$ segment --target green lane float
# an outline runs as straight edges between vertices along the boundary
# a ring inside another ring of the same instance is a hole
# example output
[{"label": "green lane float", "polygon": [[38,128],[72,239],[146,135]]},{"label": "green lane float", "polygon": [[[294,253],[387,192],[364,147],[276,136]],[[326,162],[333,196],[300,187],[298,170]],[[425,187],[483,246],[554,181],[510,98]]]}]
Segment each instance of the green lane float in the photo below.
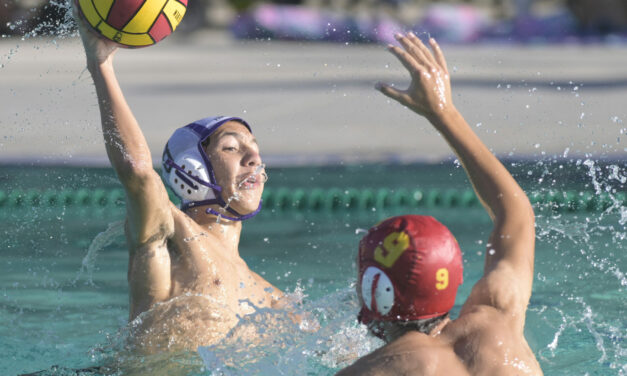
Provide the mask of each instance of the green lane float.
[{"label": "green lane float", "polygon": [[[303,188],[269,187],[263,192],[264,208],[279,211],[326,211],[388,209],[397,208],[466,208],[479,206],[479,202],[473,190],[437,189],[422,190],[392,189],[381,188],[377,189]],[[0,191],[0,210],[6,211],[12,209],[31,207],[123,207],[125,203],[125,193],[121,188],[105,189],[100,188],[91,190],[85,188],[74,190],[49,190],[40,191],[32,189],[22,190]],[[592,212],[605,210],[613,206],[625,206],[626,196],[623,192],[613,193],[604,192],[597,194],[593,192],[562,191],[551,190],[530,192],[528,196],[533,206],[573,212],[582,211]],[[175,197],[171,195],[172,200],[176,201]]]}]

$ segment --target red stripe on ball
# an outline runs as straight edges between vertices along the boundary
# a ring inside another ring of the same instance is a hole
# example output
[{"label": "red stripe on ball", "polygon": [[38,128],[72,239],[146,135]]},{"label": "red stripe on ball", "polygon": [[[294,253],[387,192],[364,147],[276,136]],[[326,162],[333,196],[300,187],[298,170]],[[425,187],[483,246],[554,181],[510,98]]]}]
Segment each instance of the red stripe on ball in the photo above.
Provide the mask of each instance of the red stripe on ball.
[{"label": "red stripe on ball", "polygon": [[172,32],[172,28],[166,16],[162,12],[159,16],[150,30],[149,34],[154,40],[156,44],[158,42],[167,36]]},{"label": "red stripe on ball", "polygon": [[178,2],[186,6],[186,8],[188,4],[188,0],[177,0]]},{"label": "red stripe on ball", "polygon": [[110,10],[109,14],[107,18],[107,23],[116,29],[121,30],[125,27],[136,14],[144,3],[144,0],[116,0]]}]

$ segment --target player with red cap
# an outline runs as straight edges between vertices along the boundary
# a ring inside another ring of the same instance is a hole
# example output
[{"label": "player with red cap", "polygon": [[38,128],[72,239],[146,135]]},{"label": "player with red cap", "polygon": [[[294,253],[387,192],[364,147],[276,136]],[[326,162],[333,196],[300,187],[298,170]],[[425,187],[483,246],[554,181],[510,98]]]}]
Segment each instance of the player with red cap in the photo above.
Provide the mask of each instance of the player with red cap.
[{"label": "player with red cap", "polygon": [[524,192],[505,168],[479,139],[453,105],[448,71],[443,54],[435,41],[430,39],[430,50],[412,33],[396,35],[400,45],[388,47],[410,73],[412,81],[406,90],[399,90],[390,85],[378,84],[377,88],[384,94],[427,118],[446,140],[460,160],[477,195],[493,221],[494,227],[488,243],[483,277],[478,280],[463,305],[457,318],[452,319],[449,314],[455,303],[457,290],[463,281],[462,253],[456,239],[445,226],[430,216],[406,215],[387,219],[371,228],[359,244],[357,291],[361,305],[358,318],[372,333],[386,341],[385,345],[339,372],[337,376],[434,375],[542,375],[542,371],[524,336],[525,315],[532,288],[535,235],[533,210]]},{"label": "player with red cap", "polygon": [[[437,319],[447,314],[454,305],[458,286],[463,282],[463,271],[461,250],[455,238],[447,228],[432,217],[415,215],[405,215],[387,219],[369,230],[368,234],[360,241],[358,260],[359,269],[358,280],[358,292],[362,306],[359,316],[359,321],[367,325],[384,322],[419,322],[423,325],[437,322]],[[383,337],[384,331],[380,328],[370,326],[374,333]]]}]

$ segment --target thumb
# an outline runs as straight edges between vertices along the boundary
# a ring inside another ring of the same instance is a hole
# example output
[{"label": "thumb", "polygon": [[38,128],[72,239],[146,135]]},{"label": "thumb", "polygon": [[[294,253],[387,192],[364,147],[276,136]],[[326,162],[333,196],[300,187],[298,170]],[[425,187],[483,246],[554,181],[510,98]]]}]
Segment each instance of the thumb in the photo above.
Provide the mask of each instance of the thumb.
[{"label": "thumb", "polygon": [[388,97],[397,101],[404,103],[405,93],[401,91],[394,88],[390,85],[379,82],[375,85],[375,89],[376,89]]}]

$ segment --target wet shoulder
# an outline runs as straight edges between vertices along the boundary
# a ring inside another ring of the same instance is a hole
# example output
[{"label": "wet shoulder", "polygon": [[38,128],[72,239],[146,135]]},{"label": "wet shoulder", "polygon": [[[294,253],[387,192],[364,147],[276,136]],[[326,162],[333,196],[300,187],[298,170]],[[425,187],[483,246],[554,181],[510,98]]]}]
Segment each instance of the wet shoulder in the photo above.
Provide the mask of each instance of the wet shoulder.
[{"label": "wet shoulder", "polygon": [[456,357],[463,363],[470,375],[517,375],[522,373],[530,375],[542,375],[539,365],[527,343],[522,332],[515,323],[516,319],[490,306],[479,305],[469,309],[461,316],[446,326],[441,333],[443,340],[448,341],[451,345]]},{"label": "wet shoulder", "polygon": [[451,347],[437,339],[417,332],[410,332],[393,342],[360,359],[350,367],[337,375],[344,376],[354,375],[367,376],[410,375],[421,376],[452,375],[464,376],[469,374],[462,363],[457,358]]}]

